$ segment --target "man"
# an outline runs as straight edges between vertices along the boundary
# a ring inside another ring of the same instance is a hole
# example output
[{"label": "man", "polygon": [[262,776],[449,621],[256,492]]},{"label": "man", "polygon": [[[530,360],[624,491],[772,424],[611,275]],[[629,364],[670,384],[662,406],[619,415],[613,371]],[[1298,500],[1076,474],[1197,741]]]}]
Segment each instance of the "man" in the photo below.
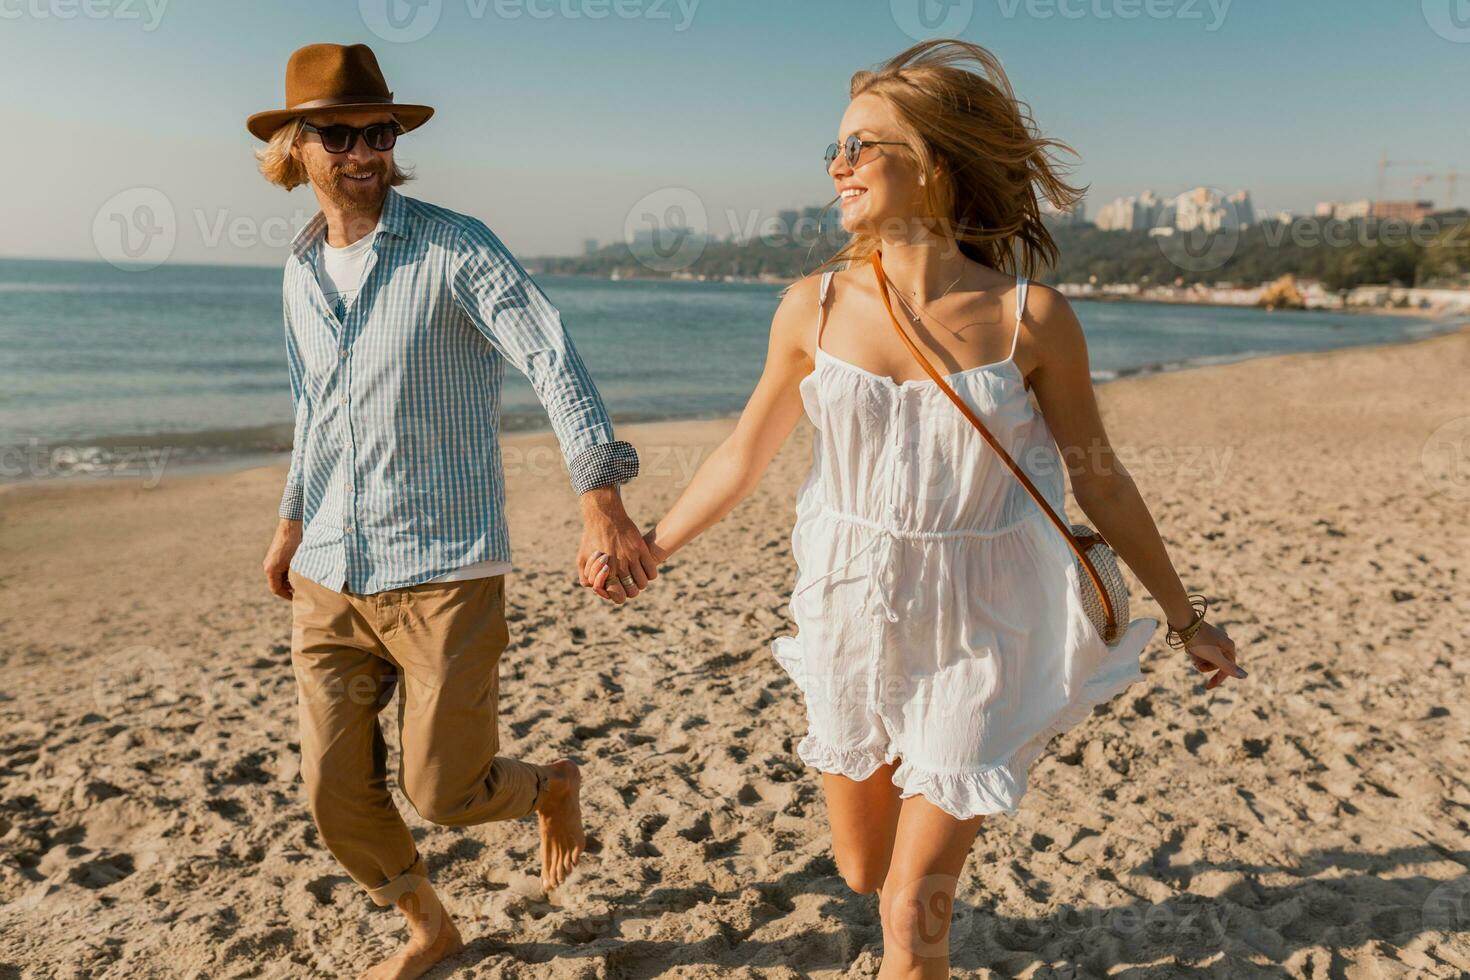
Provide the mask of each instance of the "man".
[{"label": "man", "polygon": [[285,332],[295,416],[294,446],[275,536],[263,565],[269,588],[293,605],[292,659],[299,690],[302,774],[314,820],[325,844],[378,906],[396,905],[409,920],[409,943],[368,976],[416,977],[463,944],[427,878],[422,856],[387,791],[386,747],[376,716],[399,688],[400,788],[424,819],[454,827],[538,814],[545,888],[560,886],[584,848],[577,766],[565,758],[544,766],[497,756],[498,664],[508,642],[503,581],[510,568],[498,434],[501,384],[506,360],[529,377],[548,412],[580,501],[585,527],[577,568],[602,552],[620,580],[614,599],[635,596],[658,572],[640,532],[624,511],[618,486],[637,474],[637,454],[615,436],[599,395],[551,303],[489,229],[471,217],[405,197],[392,188],[407,179],[392,158],[397,136],[425,123],[432,108],[394,102],[372,51],[364,45],[313,44],[294,52],[286,68],[286,108],[251,115],[246,128],[268,144],[257,153],[264,176],[287,189],[309,182],[322,210],[294,239],[284,275]]}]

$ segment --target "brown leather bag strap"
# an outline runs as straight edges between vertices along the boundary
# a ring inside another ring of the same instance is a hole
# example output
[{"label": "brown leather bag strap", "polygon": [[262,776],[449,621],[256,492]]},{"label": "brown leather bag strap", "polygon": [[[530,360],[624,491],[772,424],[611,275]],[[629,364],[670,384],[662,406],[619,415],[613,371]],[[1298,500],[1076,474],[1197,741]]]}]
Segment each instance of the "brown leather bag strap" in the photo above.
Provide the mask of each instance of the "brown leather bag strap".
[{"label": "brown leather bag strap", "polygon": [[[923,369],[983,437],[1032,496],[1054,525],[1063,535],[1084,566],[1102,598],[1110,633],[1116,630],[1117,622],[1113,604],[1103,583],[1084,546],[1049,505],[1027,475],[1013,460],[969,406],[939,374],[909,337],[894,312],[889,295],[889,285],[882,268],[880,252],[874,251],[870,257],[877,281],[880,296],[896,331],[907,348]],[[1096,535],[1094,541],[1102,541],[1101,535]]]}]

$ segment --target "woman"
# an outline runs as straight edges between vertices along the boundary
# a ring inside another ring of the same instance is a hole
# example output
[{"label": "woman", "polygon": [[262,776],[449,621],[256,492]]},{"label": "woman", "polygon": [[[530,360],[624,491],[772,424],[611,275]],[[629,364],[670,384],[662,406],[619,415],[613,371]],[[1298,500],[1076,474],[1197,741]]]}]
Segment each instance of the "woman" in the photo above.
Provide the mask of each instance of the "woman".
[{"label": "woman", "polygon": [[[803,691],[810,727],[797,753],[823,775],[837,865],[852,889],[878,894],[885,941],[883,976],[947,976],[949,919],[958,876],[985,814],[1016,812],[1030,764],[1049,741],[1141,677],[1138,657],[1160,622],[1136,619],[1110,647],[1083,613],[1069,546],[1032,497],[911,355],[894,329],[869,258],[877,249],[896,310],[908,311],[908,334],[1040,489],[1057,515],[1064,514],[1063,454],[1079,506],[1164,609],[1174,634],[1212,688],[1239,671],[1229,635],[1195,611],[1129,473],[1114,456],[1096,407],[1083,331],[1062,295],[1016,276],[1055,260],[1056,246],[1040,219],[1039,194],[1064,207],[1079,195],[1060,179],[1049,152],[1064,145],[1041,137],[992,54],[972,44],[939,39],[917,45],[875,71],[857,73],[828,165],[851,240],[832,262],[844,268],[805,278],[788,289],[773,319],[765,370],[735,429],[647,538],[660,561],[682,548],[751,493],[804,410],[817,430],[813,467],[799,494],[792,545],[800,571],[790,607],[800,633],[776,640],[773,653]],[[600,594],[620,602],[625,596],[594,555],[582,572]]]}]

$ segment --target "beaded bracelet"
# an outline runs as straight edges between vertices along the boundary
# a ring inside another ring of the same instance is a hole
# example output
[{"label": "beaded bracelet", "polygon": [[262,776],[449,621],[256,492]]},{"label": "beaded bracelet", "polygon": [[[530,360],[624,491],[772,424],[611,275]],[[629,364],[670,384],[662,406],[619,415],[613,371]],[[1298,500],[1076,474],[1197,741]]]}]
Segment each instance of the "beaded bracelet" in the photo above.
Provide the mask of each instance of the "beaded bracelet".
[{"label": "beaded bracelet", "polygon": [[1203,624],[1209,602],[1208,598],[1201,594],[1188,594],[1191,607],[1197,610],[1197,615],[1186,627],[1176,630],[1171,626],[1166,633],[1165,639],[1170,646],[1177,649],[1183,649],[1189,641],[1198,631]]}]

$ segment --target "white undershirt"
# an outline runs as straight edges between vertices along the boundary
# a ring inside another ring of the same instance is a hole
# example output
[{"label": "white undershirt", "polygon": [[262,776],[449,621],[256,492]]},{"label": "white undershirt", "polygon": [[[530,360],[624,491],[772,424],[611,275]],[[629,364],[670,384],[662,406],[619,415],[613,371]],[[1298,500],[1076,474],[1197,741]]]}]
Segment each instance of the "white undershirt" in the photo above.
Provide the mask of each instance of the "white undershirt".
[{"label": "white undershirt", "polygon": [[364,269],[380,226],[349,245],[339,248],[330,246],[324,238],[316,267],[316,274],[328,307],[337,317],[339,321],[343,320],[356,298],[361,286]]},{"label": "white undershirt", "polygon": [[503,574],[507,574],[513,569],[510,562],[492,559],[464,566],[426,581],[436,583],[457,581]]},{"label": "white undershirt", "polygon": [[[346,317],[359,293],[368,256],[372,253],[373,243],[381,227],[381,222],[372,232],[342,248],[331,247],[324,238],[315,271],[326,303],[340,321]],[[458,581],[509,573],[512,569],[511,562],[492,559],[466,565],[426,581],[434,583]]]}]

